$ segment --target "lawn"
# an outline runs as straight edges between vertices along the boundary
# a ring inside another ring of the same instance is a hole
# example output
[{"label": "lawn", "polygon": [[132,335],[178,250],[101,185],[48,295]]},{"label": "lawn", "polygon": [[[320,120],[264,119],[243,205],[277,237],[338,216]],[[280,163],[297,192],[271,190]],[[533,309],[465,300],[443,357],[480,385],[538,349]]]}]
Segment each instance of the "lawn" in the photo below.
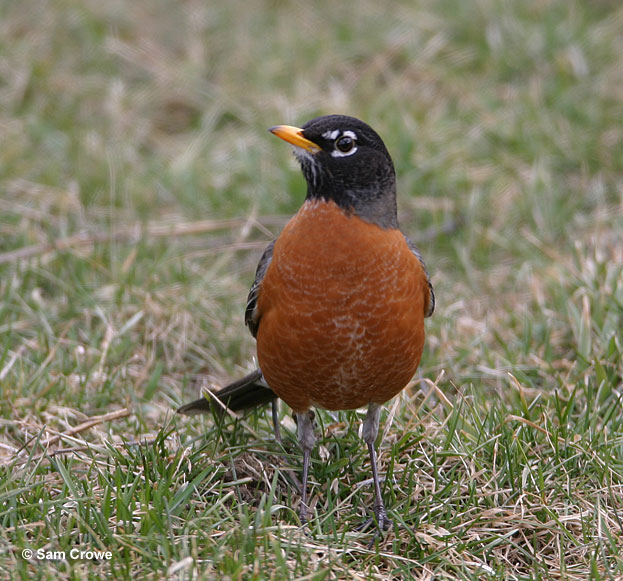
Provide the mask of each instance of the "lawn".
[{"label": "lawn", "polygon": [[[623,6],[612,0],[433,0],[373,2],[199,1],[6,0],[0,8],[0,578],[347,579],[623,579],[623,108]],[[327,113],[346,113],[367,121],[382,135],[397,167],[401,227],[422,249],[436,289],[437,311],[427,323],[427,343],[418,376],[382,413],[380,460],[384,495],[394,527],[369,549],[370,533],[356,530],[370,513],[373,497],[367,453],[358,432],[364,412],[317,413],[319,440],[310,471],[313,518],[301,528],[295,482],[302,460],[288,406],[280,406],[284,444],[274,441],[269,409],[221,420],[177,417],[173,410],[211,385],[220,386],[254,368],[255,345],[242,323],[245,300],[261,251],[302,203],[306,186],[288,147],[265,130],[278,123],[298,124]]]}]

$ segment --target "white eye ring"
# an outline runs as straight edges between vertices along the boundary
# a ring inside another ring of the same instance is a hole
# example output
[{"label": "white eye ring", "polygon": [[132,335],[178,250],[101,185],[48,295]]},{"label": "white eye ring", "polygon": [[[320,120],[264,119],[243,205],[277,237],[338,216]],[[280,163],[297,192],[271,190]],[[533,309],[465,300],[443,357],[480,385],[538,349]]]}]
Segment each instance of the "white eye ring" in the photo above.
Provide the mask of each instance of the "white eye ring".
[{"label": "white eye ring", "polygon": [[345,157],[354,154],[357,150],[357,142],[356,135],[351,131],[345,131],[335,140],[334,147],[330,154],[334,157]]}]

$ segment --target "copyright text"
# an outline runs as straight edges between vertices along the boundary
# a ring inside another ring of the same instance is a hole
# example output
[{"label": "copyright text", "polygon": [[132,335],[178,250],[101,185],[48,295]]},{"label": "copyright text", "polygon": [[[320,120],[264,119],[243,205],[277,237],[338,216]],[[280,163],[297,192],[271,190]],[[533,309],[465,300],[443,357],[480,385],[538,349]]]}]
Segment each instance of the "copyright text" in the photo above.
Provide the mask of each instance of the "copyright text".
[{"label": "copyright text", "polygon": [[106,551],[87,549],[87,550],[74,547],[68,551],[53,551],[40,548],[35,550],[29,549],[24,549],[21,554],[23,559],[30,560],[35,559],[44,561],[81,560],[112,560],[112,551]]}]

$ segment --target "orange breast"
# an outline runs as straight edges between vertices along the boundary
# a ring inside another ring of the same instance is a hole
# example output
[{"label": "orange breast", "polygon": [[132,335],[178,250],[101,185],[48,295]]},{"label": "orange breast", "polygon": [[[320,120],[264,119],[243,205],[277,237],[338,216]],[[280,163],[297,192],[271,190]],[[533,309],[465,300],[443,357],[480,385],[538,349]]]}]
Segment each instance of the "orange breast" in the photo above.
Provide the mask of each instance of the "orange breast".
[{"label": "orange breast", "polygon": [[315,201],[306,203],[287,225],[275,244],[273,258],[262,283],[257,306],[262,317],[256,341],[259,364],[269,385],[297,413],[314,406],[334,410],[359,408],[371,402],[383,403],[403,389],[418,368],[424,342],[424,313],[427,289],[426,275],[419,261],[410,251],[400,230],[386,230],[345,213],[333,202]]}]

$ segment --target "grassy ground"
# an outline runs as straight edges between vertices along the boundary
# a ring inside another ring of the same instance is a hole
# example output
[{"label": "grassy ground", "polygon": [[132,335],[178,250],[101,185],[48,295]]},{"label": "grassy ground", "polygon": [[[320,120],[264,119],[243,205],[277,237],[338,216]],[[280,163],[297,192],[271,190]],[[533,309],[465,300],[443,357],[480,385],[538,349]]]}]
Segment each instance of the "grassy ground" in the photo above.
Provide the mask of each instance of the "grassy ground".
[{"label": "grassy ground", "polygon": [[[623,503],[623,131],[623,9],[609,0],[328,2],[241,1],[27,2],[7,0],[0,10],[0,575],[27,578],[121,578],[340,579],[474,578],[614,579],[623,577]],[[292,474],[301,465],[291,419],[283,406],[284,449],[273,440],[267,411],[221,422],[175,417],[172,410],[211,383],[221,384],[253,367],[254,344],[241,323],[244,301],[260,251],[301,203],[305,187],[287,147],[265,131],[275,123],[302,123],[316,114],[349,113],[369,121],[384,137],[398,170],[402,229],[419,243],[431,270],[438,300],[418,381],[387,407],[380,457],[385,497],[395,526],[383,542],[368,550],[369,533],[355,532],[373,502],[368,461],[358,434],[361,413],[317,414],[323,435],[311,469],[314,516],[307,530],[299,528]],[[110,559],[69,558],[70,549],[111,551]],[[64,559],[37,558],[37,551],[68,552]]]}]

